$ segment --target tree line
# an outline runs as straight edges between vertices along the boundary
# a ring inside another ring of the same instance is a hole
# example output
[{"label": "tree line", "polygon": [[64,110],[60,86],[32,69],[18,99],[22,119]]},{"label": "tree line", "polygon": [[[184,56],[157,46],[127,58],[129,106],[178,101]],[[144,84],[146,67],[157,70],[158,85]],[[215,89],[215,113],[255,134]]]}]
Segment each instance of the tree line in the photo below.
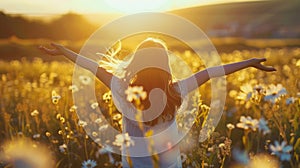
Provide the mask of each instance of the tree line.
[{"label": "tree line", "polygon": [[46,38],[54,40],[80,40],[84,39],[88,37],[95,31],[97,27],[86,20],[83,16],[73,13],[68,13],[63,15],[58,18],[53,20],[50,22],[45,22],[34,20],[30,20],[25,18],[21,16],[14,16],[8,15],[0,11],[0,23],[1,27],[0,32],[0,38],[8,38],[14,36],[18,38]]}]

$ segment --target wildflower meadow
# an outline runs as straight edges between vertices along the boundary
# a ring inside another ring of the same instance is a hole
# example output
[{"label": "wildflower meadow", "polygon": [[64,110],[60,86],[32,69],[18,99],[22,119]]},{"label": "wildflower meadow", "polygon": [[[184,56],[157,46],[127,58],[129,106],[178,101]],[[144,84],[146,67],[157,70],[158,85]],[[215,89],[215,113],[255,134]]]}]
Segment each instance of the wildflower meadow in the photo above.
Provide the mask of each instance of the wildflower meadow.
[{"label": "wildflower meadow", "polygon": [[[19,165],[39,168],[44,167],[71,168],[122,167],[120,155],[111,152],[112,146],[99,143],[98,134],[107,129],[107,125],[102,124],[103,120],[107,120],[115,129],[122,130],[122,116],[115,108],[111,93],[101,82],[95,81],[97,101],[91,101],[89,110],[92,111],[99,106],[105,113],[106,118],[99,118],[91,113],[89,121],[79,120],[76,113],[77,107],[73,102],[72,93],[77,92],[91,84],[91,77],[83,75],[79,77],[80,84],[76,85],[72,84],[72,76],[74,65],[69,62],[50,61],[46,62],[38,58],[31,61],[25,59],[5,61],[0,61],[0,167],[10,168]],[[226,104],[220,121],[215,130],[206,141],[200,143],[198,139],[201,128],[210,108],[210,82],[200,87],[200,95],[194,97],[194,105],[200,110],[191,110],[197,117],[192,128],[186,136],[180,143],[182,163],[184,167],[214,168],[221,167],[246,167],[255,168],[260,167],[269,168],[284,167],[299,168],[300,164],[300,77],[300,48],[294,47],[282,48],[269,48],[237,50],[230,52],[219,53],[223,63],[230,63],[256,57],[261,58],[268,58],[266,64],[274,66],[277,70],[276,72],[268,73],[249,68],[230,75],[226,77],[227,83]],[[194,59],[192,51],[176,51],[175,54],[180,55],[191,68],[195,72],[205,68],[201,61]],[[127,100],[144,99],[147,95],[140,87],[126,89]],[[119,133],[115,138],[113,145],[135,145],[128,135]],[[84,128],[91,121],[99,125],[98,131],[93,132],[93,138],[87,135]]]}]

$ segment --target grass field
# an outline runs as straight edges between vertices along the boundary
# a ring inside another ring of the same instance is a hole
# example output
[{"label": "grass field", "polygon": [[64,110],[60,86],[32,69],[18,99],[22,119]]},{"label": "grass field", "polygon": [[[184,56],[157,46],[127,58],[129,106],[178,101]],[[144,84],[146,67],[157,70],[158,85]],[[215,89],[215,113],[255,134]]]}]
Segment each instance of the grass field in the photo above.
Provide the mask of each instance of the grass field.
[{"label": "grass field", "polygon": [[[189,135],[196,141],[190,142],[181,142],[193,146],[188,150],[182,150],[183,167],[243,167],[247,166],[252,167],[288,167],[299,168],[300,162],[300,77],[300,47],[294,47],[300,44],[296,40],[283,42],[276,40],[271,41],[255,40],[243,42],[237,38],[235,43],[245,47],[236,46],[236,50],[226,48],[227,43],[221,40],[215,39],[214,42],[219,50],[223,63],[235,62],[254,57],[264,57],[268,59],[267,64],[275,67],[278,71],[270,73],[262,72],[251,68],[240,71],[227,77],[227,96],[225,110],[217,128],[210,138],[203,143],[198,143],[197,139],[202,123],[196,121]],[[15,54],[10,57],[6,56],[0,61],[0,156],[0,167],[12,167],[19,164],[31,167],[92,167],[95,162],[98,167],[121,167],[120,156],[109,152],[103,146],[99,145],[86,135],[84,129],[84,121],[78,120],[72,98],[72,75],[74,65],[68,62],[60,62],[52,60],[43,60],[39,58],[21,59]],[[209,83],[200,87],[201,97],[194,100],[199,107],[199,117],[205,117],[209,103],[210,87]],[[110,104],[110,99],[97,94],[99,104],[103,109],[111,110],[112,117],[111,124],[119,126],[121,117],[113,117],[119,114]],[[194,71],[202,69],[204,65],[195,63],[194,57],[186,56],[191,52],[178,50],[177,54],[183,58]],[[104,92],[108,90],[98,81],[96,87]],[[27,48],[28,52],[41,57],[37,51],[32,51]],[[1,47],[6,48],[7,42],[1,41]],[[27,44],[33,46],[41,41]],[[13,42],[19,48],[18,40]],[[235,48],[232,42],[230,47]]]}]

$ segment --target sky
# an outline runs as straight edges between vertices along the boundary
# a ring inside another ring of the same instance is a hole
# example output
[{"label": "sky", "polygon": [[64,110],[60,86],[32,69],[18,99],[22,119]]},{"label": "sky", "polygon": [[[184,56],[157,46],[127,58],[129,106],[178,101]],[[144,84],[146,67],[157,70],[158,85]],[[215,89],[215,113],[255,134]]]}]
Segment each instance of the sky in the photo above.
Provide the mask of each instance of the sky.
[{"label": "sky", "polygon": [[7,13],[18,14],[27,14],[31,15],[38,14],[36,15],[51,14],[58,14],[70,12],[74,12],[83,14],[100,13],[124,13],[131,14],[133,13],[150,11],[155,12],[169,11],[170,10],[183,8],[202,5],[231,2],[252,1],[254,0],[0,0],[0,11],[3,11]]}]

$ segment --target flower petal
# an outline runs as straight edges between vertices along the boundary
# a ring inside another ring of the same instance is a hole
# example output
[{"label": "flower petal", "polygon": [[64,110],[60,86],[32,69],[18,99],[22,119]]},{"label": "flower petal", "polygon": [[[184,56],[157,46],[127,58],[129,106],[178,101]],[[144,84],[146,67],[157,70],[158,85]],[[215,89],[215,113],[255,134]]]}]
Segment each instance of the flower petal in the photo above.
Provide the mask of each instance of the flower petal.
[{"label": "flower petal", "polygon": [[281,150],[286,153],[290,152],[293,148],[291,145],[288,145],[286,146]]}]

